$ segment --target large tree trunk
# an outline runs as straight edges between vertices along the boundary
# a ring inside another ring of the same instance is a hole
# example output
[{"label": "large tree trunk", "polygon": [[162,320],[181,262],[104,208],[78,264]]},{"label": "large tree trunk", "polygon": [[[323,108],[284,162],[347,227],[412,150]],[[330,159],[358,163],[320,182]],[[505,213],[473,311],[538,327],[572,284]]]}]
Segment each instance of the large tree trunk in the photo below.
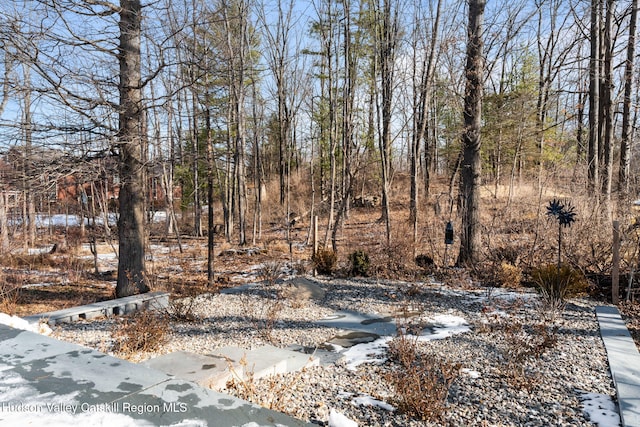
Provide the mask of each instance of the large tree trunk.
[{"label": "large tree trunk", "polygon": [[144,227],[144,200],[143,183],[144,171],[141,130],[142,109],[140,49],[141,29],[141,4],[139,0],[121,0],[119,60],[120,64],[120,84],[119,141],[119,169],[121,184],[119,196],[119,218],[118,222],[119,238],[119,254],[116,296],[123,297],[148,291],[149,287],[145,284]]},{"label": "large tree trunk", "polygon": [[469,0],[468,40],[467,44],[466,81],[464,108],[463,156],[461,165],[460,202],[462,221],[462,229],[460,249],[457,264],[472,264],[477,261],[481,240],[479,225],[480,189],[481,179],[481,159],[480,155],[481,139],[480,135],[481,127],[481,114],[483,87],[483,76],[484,70],[482,28],[486,0]]}]

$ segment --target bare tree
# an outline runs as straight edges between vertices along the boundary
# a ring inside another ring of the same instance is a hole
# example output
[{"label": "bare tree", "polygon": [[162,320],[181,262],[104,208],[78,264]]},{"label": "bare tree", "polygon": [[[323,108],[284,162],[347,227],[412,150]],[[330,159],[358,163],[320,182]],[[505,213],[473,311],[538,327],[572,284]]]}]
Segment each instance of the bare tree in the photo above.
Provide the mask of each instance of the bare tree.
[{"label": "bare tree", "polygon": [[588,166],[588,185],[595,195],[599,190],[600,176],[599,177],[600,167],[599,154],[600,148],[600,70],[601,55],[600,44],[602,0],[591,0],[590,53],[589,80],[589,136],[587,160]]},{"label": "bare tree", "polygon": [[630,164],[633,132],[631,115],[634,67],[636,42],[637,38],[637,16],[640,5],[640,0],[632,0],[630,7],[630,13],[629,34],[627,44],[627,55],[625,63],[624,80],[624,92],[622,122],[622,132],[620,144],[620,159],[618,189],[621,195],[626,195],[629,190],[629,186]]},{"label": "bare tree", "polygon": [[395,83],[394,78],[396,52],[398,41],[399,28],[397,3],[394,4],[394,0],[383,0],[382,5],[378,4],[377,12],[381,14],[378,35],[376,42],[376,53],[380,75],[381,97],[380,103],[381,117],[381,128],[378,140],[381,159],[382,189],[382,198],[381,205],[382,213],[380,221],[385,224],[387,244],[390,242],[391,235],[390,202],[391,166],[391,152],[392,136],[391,132],[393,93]]},{"label": "bare tree", "polygon": [[[414,74],[419,71],[420,75],[413,78],[415,87],[413,98],[414,112],[413,129],[410,153],[410,204],[409,208],[410,220],[413,225],[413,235],[414,245],[417,240],[418,234],[418,177],[421,143],[425,140],[425,147],[431,146],[427,142],[428,137],[427,133],[428,129],[429,113],[432,101],[433,83],[435,77],[436,47],[440,21],[442,1],[437,0],[435,15],[430,34],[428,48],[425,48],[420,68],[414,66]],[[427,147],[424,158],[428,160],[424,164],[425,181],[425,190],[429,190],[429,177],[433,155]],[[416,31],[422,27],[418,24],[423,17],[416,16]],[[422,38],[421,30],[415,39]],[[417,53],[418,49],[416,45],[413,50]]]},{"label": "bare tree", "polygon": [[145,281],[145,258],[144,173],[144,166],[142,128],[143,109],[142,98],[141,55],[141,34],[142,8],[140,0],[121,0],[121,6],[118,10],[120,17],[120,38],[118,52],[120,71],[119,91],[120,95],[118,144],[119,152],[119,169],[121,184],[119,195],[120,216],[118,222],[119,246],[118,279],[115,293],[119,298],[141,292],[147,292],[149,288]]},{"label": "bare tree", "polygon": [[457,264],[466,265],[471,265],[477,260],[481,242],[479,210],[480,205],[481,163],[480,151],[481,143],[480,131],[481,123],[484,67],[483,52],[483,37],[482,37],[485,0],[469,0],[468,23],[467,58],[465,70],[466,78],[466,84],[464,104],[464,131],[462,136],[463,148],[463,156],[460,172],[461,176],[459,200],[462,222],[462,228],[460,248]]}]

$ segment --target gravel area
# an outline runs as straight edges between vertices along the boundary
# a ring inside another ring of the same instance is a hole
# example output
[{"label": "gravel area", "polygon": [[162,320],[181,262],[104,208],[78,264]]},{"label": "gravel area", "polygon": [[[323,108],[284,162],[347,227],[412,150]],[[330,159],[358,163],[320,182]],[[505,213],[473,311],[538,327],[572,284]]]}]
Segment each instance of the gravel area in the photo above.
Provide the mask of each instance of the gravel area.
[{"label": "gravel area", "polygon": [[[255,382],[251,397],[254,401],[269,402],[273,408],[320,425],[326,425],[340,413],[362,426],[587,426],[592,425],[580,399],[587,392],[615,398],[615,390],[609,373],[606,355],[599,333],[594,307],[603,303],[587,299],[570,300],[563,311],[552,315],[542,309],[536,295],[529,292],[479,289],[459,289],[431,283],[412,283],[364,279],[350,280],[313,278],[326,293],[322,300],[305,299],[290,292],[287,285],[257,285],[237,294],[200,295],[193,305],[197,320],[192,322],[171,322],[171,338],[157,355],[179,350],[205,354],[218,347],[234,345],[252,348],[262,345],[320,347],[341,331],[315,323],[341,309],[384,316],[394,315],[404,330],[423,330],[438,314],[464,318],[471,330],[442,339],[418,341],[406,335],[405,345],[416,343],[417,361],[431,360],[457,369],[440,418],[428,420],[405,412],[390,378],[403,369],[398,361],[392,358],[350,369],[345,361]],[[119,320],[107,319],[56,326],[52,336],[109,352],[114,342],[111,332]],[[145,360],[157,354],[147,353],[130,356],[133,361]],[[236,387],[226,391],[246,398]]]}]

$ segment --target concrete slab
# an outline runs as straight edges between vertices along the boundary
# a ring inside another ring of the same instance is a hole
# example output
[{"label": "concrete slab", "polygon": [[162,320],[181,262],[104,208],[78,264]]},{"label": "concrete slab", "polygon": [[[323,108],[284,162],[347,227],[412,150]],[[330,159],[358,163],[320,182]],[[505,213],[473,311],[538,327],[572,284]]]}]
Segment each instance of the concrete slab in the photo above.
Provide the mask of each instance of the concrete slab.
[{"label": "concrete slab", "polygon": [[287,346],[287,350],[298,352],[308,357],[312,357],[318,360],[319,366],[329,366],[334,364],[343,359],[344,359],[344,355],[336,351],[334,347],[328,344],[325,344],[320,347],[310,347],[295,344]]},{"label": "concrete slab", "polygon": [[216,390],[220,390],[224,388],[229,380],[235,375],[243,378],[243,370],[242,366],[236,366],[234,372],[230,370],[228,362],[222,357],[207,356],[183,351],[178,351],[150,359],[140,364],[167,373],[177,378],[194,382],[204,387]]},{"label": "concrete slab", "polygon": [[610,306],[598,306],[596,310],[600,328],[600,332],[607,352],[611,372],[617,391],[617,397],[622,424],[625,427],[640,427],[640,354],[617,308]]},{"label": "concrete slab", "polygon": [[107,425],[140,426],[176,425],[185,426],[310,426],[312,425],[277,412],[265,409],[251,403],[201,387],[193,382],[173,378],[165,373],[106,355],[97,351],[26,331],[20,331],[0,324],[0,397],[0,425]]},{"label": "concrete slab", "polygon": [[304,277],[294,277],[284,282],[282,286],[283,286],[288,297],[294,297],[303,300],[307,300],[312,299],[320,301],[324,299],[326,294],[325,290],[315,282]]},{"label": "concrete slab", "polygon": [[285,360],[279,358],[275,359],[268,357],[264,354],[256,350],[248,350],[236,347],[223,347],[212,351],[212,355],[227,360],[233,372],[242,372],[241,378],[246,378],[248,374],[252,374],[254,379],[258,379],[273,375],[282,374],[287,372],[287,365]]},{"label": "concrete slab", "polygon": [[135,295],[127,297],[114,299],[55,311],[42,313],[24,317],[24,319],[32,323],[36,323],[42,320],[53,326],[58,323],[67,323],[84,319],[88,320],[100,317],[107,317],[128,314],[143,308],[160,309],[167,308],[169,301],[169,293],[163,292],[150,292],[148,293]]},{"label": "concrete slab", "polygon": [[308,367],[319,366],[319,359],[307,354],[302,354],[302,353],[276,347],[270,345],[266,345],[253,350],[250,354],[250,358],[264,360],[266,364],[270,361],[275,364],[282,359],[285,363],[285,372],[296,372]]},{"label": "concrete slab", "polygon": [[340,329],[348,331],[358,331],[381,336],[396,336],[396,327],[394,319],[390,316],[382,316],[371,314],[365,314],[348,310],[343,310],[335,313],[332,317],[320,320],[314,323],[326,326]]},{"label": "concrete slab", "polygon": [[263,378],[272,375],[281,374],[298,371],[306,367],[319,366],[319,359],[307,354],[267,345],[250,350],[234,347],[225,347],[213,350],[211,355],[224,358],[232,365],[234,372],[239,372],[241,368],[244,368],[244,378],[246,378],[246,374],[252,373],[255,379]]},{"label": "concrete slab", "polygon": [[26,334],[21,330],[16,329],[0,324],[0,362],[11,364],[29,363],[35,361],[74,351],[84,350],[85,348],[69,343],[61,341],[42,340],[42,336],[34,333]]}]

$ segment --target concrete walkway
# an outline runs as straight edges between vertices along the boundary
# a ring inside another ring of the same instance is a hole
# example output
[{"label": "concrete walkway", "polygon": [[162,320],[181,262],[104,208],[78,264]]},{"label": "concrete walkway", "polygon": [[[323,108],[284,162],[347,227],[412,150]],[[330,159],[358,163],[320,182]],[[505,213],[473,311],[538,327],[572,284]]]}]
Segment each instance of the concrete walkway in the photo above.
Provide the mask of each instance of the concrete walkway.
[{"label": "concrete walkway", "polygon": [[608,356],[610,370],[616,387],[620,415],[623,427],[640,427],[640,354],[617,308],[612,306],[598,306],[596,311],[600,327],[600,331]]},{"label": "concrete walkway", "polygon": [[238,426],[311,426],[309,424],[274,411],[202,387],[193,382],[180,379],[159,371],[112,357],[94,350],[41,335],[0,325],[0,426],[31,425],[74,425],[163,426],[213,426],[217,427]]}]

